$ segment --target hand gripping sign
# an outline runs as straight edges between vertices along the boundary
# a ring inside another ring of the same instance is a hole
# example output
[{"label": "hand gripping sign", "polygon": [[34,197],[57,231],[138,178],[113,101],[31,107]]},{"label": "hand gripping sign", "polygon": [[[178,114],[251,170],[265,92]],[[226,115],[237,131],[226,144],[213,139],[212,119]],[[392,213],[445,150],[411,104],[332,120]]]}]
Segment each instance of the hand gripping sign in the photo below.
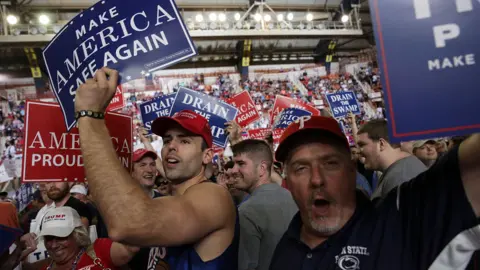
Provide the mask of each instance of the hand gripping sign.
[{"label": "hand gripping sign", "polygon": [[[70,182],[83,182],[85,178],[83,163],[83,158],[80,147],[80,137],[77,128],[73,128],[69,133],[65,131],[63,124],[60,120],[62,118],[61,111],[58,104],[51,103],[27,101],[26,106],[25,135],[25,140],[22,171],[23,182],[37,182],[46,181],[59,182],[63,181]],[[110,134],[112,142],[117,153],[120,162],[129,172],[131,168],[132,140],[132,117],[125,115],[111,112],[107,112],[105,116],[105,122]]]},{"label": "hand gripping sign", "polygon": [[61,106],[68,131],[75,125],[74,108],[75,90],[100,68],[105,66],[120,71],[120,84],[130,80],[151,76],[150,72],[161,69],[196,55],[196,50],[182,19],[173,0],[128,1],[100,0],[94,5],[79,14],[62,28],[43,51],[46,67],[49,74],[52,89]]},{"label": "hand gripping sign", "polygon": [[181,87],[177,93],[169,115],[172,116],[177,112],[184,110],[191,110],[201,115],[207,119],[211,128],[213,139],[213,143],[220,147],[225,148],[227,143],[228,137],[224,130],[226,121],[232,121],[236,118],[238,110],[233,106],[224,102],[221,100],[207,95],[200,92]]}]

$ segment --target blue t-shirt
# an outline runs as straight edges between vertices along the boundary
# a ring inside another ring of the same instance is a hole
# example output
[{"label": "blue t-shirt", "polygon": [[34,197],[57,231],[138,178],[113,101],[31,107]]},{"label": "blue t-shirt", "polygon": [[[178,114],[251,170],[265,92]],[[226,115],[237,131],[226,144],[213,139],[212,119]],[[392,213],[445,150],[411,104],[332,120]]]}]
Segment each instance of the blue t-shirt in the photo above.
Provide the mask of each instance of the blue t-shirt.
[{"label": "blue t-shirt", "polygon": [[168,264],[170,270],[234,270],[238,269],[238,257],[239,237],[240,233],[239,228],[239,222],[238,211],[237,211],[234,237],[229,247],[218,257],[205,263],[197,253],[193,245],[185,245],[177,247],[171,247],[167,248],[166,258],[165,260]]}]

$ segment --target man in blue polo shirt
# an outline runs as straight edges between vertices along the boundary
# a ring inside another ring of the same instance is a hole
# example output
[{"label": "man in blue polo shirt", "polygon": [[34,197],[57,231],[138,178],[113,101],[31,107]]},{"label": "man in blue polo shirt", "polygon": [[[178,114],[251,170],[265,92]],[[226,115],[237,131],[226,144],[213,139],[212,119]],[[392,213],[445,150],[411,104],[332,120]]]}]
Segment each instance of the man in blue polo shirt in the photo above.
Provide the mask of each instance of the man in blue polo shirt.
[{"label": "man in blue polo shirt", "polygon": [[276,153],[276,159],[284,163],[287,184],[300,210],[277,246],[269,270],[291,269],[302,270],[316,269],[328,270],[339,269],[346,270],[369,269],[408,270],[425,269],[465,269],[474,250],[480,248],[480,229],[478,218],[480,214],[480,167],[478,163],[480,156],[480,135],[474,135],[447,154],[427,171],[391,191],[376,209],[369,200],[355,191],[356,169],[350,158],[348,142],[334,119],[317,116],[297,120],[285,130]]}]

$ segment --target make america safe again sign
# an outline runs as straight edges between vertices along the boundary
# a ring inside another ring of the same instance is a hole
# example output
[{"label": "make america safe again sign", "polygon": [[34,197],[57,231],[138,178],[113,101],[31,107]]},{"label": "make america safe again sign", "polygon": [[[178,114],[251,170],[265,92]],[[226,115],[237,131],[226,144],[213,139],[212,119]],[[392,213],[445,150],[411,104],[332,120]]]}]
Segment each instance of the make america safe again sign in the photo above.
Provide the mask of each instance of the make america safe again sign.
[{"label": "make america safe again sign", "polygon": [[45,48],[43,53],[52,88],[61,106],[68,131],[75,125],[74,108],[74,101],[76,89],[102,67],[107,66],[120,72],[120,83],[141,78],[149,73],[187,59],[197,54],[196,50],[182,19],[173,0],[124,1],[104,0],[97,3],[78,15],[68,23],[64,27]]}]

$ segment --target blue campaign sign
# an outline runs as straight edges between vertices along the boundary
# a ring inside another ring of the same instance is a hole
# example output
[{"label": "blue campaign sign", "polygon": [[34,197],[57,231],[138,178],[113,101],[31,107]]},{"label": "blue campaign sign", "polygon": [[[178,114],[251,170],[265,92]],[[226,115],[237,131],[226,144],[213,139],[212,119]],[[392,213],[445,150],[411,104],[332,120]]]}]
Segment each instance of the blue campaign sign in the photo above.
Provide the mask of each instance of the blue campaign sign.
[{"label": "blue campaign sign", "polygon": [[172,116],[177,112],[184,110],[191,110],[203,116],[208,119],[212,130],[213,142],[216,145],[223,148],[226,146],[228,138],[224,130],[226,122],[235,120],[238,110],[233,106],[224,102],[221,100],[196,91],[181,87],[178,91],[170,112],[170,116]]},{"label": "blue campaign sign", "polygon": [[441,1],[425,0],[400,1],[396,0],[369,0],[376,39],[379,66],[382,70],[382,80],[389,126],[390,139],[394,142],[469,134],[480,131],[480,107],[477,103],[480,99],[480,92],[476,90],[478,84],[475,80],[480,72],[479,58],[480,52],[480,37],[478,33],[480,5],[479,0],[445,0]]},{"label": "blue campaign sign", "polygon": [[355,95],[352,91],[339,91],[335,93],[327,94],[326,93],[326,97],[331,109],[332,113],[335,118],[344,117],[351,111],[354,114],[361,114],[361,110]]},{"label": "blue campaign sign", "polygon": [[311,116],[312,114],[311,112],[304,110],[296,108],[285,108],[280,114],[275,121],[273,129],[284,129],[286,128],[293,122],[304,116]]},{"label": "blue campaign sign", "polygon": [[8,227],[0,224],[0,254],[2,254],[7,251],[8,251],[10,247],[17,239],[23,235],[23,231],[19,229],[15,228]]},{"label": "blue campaign sign", "polygon": [[102,67],[106,66],[118,70],[120,74],[120,83],[148,76],[154,71],[168,66],[196,55],[196,49],[173,0],[131,1],[125,1],[101,0],[72,19],[52,40],[43,51],[46,67],[50,77],[51,87],[62,108],[68,131],[74,126],[74,101],[76,89]]},{"label": "blue campaign sign", "polygon": [[149,135],[151,132],[151,124],[156,118],[165,116],[169,116],[171,107],[175,99],[176,93],[171,94],[156,98],[150,101],[143,103],[139,105],[140,110],[143,124],[147,130]]},{"label": "blue campaign sign", "polygon": [[22,184],[20,188],[16,191],[16,200],[17,204],[16,206],[19,212],[24,210],[33,199],[33,194],[34,192],[32,184],[28,183],[24,184]]}]

